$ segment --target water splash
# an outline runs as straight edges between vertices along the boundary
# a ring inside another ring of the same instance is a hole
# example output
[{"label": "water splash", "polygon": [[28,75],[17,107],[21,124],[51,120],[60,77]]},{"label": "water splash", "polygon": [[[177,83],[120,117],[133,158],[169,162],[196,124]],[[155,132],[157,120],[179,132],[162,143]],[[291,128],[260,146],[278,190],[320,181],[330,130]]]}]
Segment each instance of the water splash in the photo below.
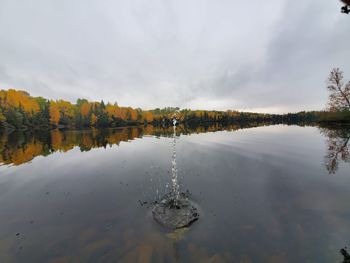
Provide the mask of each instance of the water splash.
[{"label": "water splash", "polygon": [[172,183],[172,193],[174,201],[174,206],[176,207],[178,206],[179,192],[178,173],[177,169],[176,156],[176,123],[177,125],[176,115],[174,115],[173,120],[173,134],[172,153],[172,162],[171,160],[172,166],[172,179],[171,177]]},{"label": "water splash", "polygon": [[155,205],[152,210],[153,218],[162,225],[172,229],[177,229],[187,227],[199,218],[198,210],[195,206],[189,199],[189,192],[184,193],[180,193],[180,188],[178,180],[178,173],[176,159],[176,126],[177,122],[175,113],[173,120],[173,132],[172,153],[172,157],[171,164],[172,162],[171,187],[171,192],[167,194],[162,198],[160,202],[155,202]]}]

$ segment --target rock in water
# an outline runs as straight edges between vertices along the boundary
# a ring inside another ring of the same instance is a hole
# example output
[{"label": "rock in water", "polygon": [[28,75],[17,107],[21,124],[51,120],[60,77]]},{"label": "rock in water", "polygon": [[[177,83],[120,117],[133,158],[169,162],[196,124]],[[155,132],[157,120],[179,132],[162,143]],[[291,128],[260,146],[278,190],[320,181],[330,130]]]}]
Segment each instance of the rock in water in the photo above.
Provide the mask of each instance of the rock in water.
[{"label": "rock in water", "polygon": [[152,211],[154,219],[159,223],[168,228],[175,229],[182,228],[188,226],[198,219],[199,217],[198,209],[194,205],[184,194],[180,194],[176,202],[172,195],[168,194],[159,203],[155,205]]}]

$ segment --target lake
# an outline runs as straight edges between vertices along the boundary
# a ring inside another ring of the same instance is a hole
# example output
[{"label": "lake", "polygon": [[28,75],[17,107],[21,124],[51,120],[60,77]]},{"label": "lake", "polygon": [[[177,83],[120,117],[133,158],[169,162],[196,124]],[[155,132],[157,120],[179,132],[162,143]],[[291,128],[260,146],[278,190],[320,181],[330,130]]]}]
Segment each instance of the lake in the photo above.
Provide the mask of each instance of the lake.
[{"label": "lake", "polygon": [[15,132],[0,135],[0,262],[199,262],[203,263],[242,262],[343,262],[340,249],[350,244],[350,164],[349,149],[350,127],[323,128],[280,125],[253,127],[257,124],[249,125],[213,126],[185,128],[181,126],[177,127],[176,158],[181,192],[190,192],[190,199],[198,206],[200,218],[189,227],[173,231],[165,228],[152,219],[153,202],[161,199],[170,190],[172,147],[172,127],[138,127],[118,129],[75,131],[25,132]]}]

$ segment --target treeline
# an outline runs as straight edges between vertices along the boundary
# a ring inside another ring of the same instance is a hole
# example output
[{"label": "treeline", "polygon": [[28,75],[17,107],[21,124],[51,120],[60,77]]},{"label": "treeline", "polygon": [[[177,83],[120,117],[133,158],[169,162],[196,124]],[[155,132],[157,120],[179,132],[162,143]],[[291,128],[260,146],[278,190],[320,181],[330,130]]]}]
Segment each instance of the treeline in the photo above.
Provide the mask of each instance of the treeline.
[{"label": "treeline", "polygon": [[182,109],[170,107],[162,109],[157,109],[146,111],[139,108],[135,109],[130,107],[120,107],[117,103],[90,102],[85,99],[78,99],[75,104],[64,100],[48,100],[42,97],[32,97],[25,91],[9,89],[11,90],[0,90],[0,126],[15,129],[26,129],[30,128],[39,129],[62,128],[106,127],[117,127],[142,124],[167,125],[171,124],[172,119],[176,112],[176,117],[180,122],[197,124],[221,122],[226,123],[237,121],[256,121],[275,122],[280,121],[278,115],[251,113],[247,113],[235,111],[209,111]]},{"label": "treeline", "polygon": [[280,115],[281,123],[289,124],[308,125],[315,123],[319,124],[326,123],[330,124],[334,123],[341,124],[350,124],[350,110],[346,109],[334,111],[310,111],[306,112],[304,111],[296,113],[291,113]]},{"label": "treeline", "polygon": [[64,100],[48,100],[42,97],[32,97],[25,91],[9,89],[11,90],[0,90],[0,125],[5,128],[22,129],[30,128],[41,129],[58,128],[63,127],[72,128],[95,127],[112,127],[143,123],[152,123],[154,119],[152,111],[144,111],[140,109],[134,109],[130,107],[121,107],[116,104],[104,103],[103,101],[99,102],[90,102],[85,99],[78,99],[75,104]]},{"label": "treeline", "polygon": [[78,99],[75,104],[64,100],[48,100],[42,97],[32,97],[25,91],[9,89],[11,90],[0,90],[0,128],[17,129],[23,130],[28,129],[75,128],[98,127],[119,127],[143,124],[164,125],[170,125],[175,114],[178,121],[182,122],[189,125],[195,125],[209,123],[221,123],[225,124],[243,122],[264,122],[272,124],[285,123],[289,124],[298,123],[305,123],[334,120],[346,122],[350,122],[350,115],[348,110],[333,112],[323,112],[319,111],[292,113],[280,115],[278,114],[270,114],[243,112],[229,110],[227,111],[213,111],[182,109],[171,107],[146,111],[139,108],[121,107],[116,103],[90,102],[85,99]]}]

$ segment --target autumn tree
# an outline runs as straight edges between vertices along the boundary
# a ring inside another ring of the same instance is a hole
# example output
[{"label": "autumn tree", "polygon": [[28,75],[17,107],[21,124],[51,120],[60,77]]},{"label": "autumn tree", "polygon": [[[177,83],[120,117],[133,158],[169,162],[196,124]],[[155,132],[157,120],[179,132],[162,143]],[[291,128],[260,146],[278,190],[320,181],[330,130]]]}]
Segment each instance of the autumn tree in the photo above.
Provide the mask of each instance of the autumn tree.
[{"label": "autumn tree", "polygon": [[50,123],[55,126],[59,124],[68,125],[73,123],[74,113],[75,113],[74,106],[69,102],[63,100],[60,100],[56,101],[50,101],[49,111],[50,119]]},{"label": "autumn tree", "polygon": [[128,119],[132,121],[137,121],[138,119],[138,114],[137,110],[133,109],[129,107],[127,110],[128,110]]},{"label": "autumn tree", "polygon": [[107,113],[108,118],[109,122],[115,121],[113,120],[118,117],[119,113],[119,107],[115,104],[116,105],[112,105],[108,103],[106,107],[105,106],[105,110]]},{"label": "autumn tree", "polygon": [[154,120],[154,116],[152,112],[150,111],[146,111],[145,110],[144,115],[143,117],[145,122],[150,123]]},{"label": "autumn tree", "polygon": [[57,103],[55,101],[51,101],[50,104],[49,109],[50,123],[55,126],[57,126],[59,122],[60,116],[60,114]]},{"label": "autumn tree", "polygon": [[5,118],[7,120],[3,121],[13,126],[18,127],[23,126],[28,127],[39,126],[43,126],[48,124],[48,115],[46,115],[47,118],[44,117],[45,113],[45,109],[40,106],[41,101],[40,98],[35,98],[30,96],[27,92],[19,90],[10,89],[8,90],[0,90],[0,110]]},{"label": "autumn tree", "polygon": [[97,126],[98,119],[96,115],[93,113],[91,115],[91,120],[90,125],[93,126]]},{"label": "autumn tree", "polygon": [[32,114],[37,112],[41,109],[37,101],[33,98],[26,92],[25,91],[17,90],[10,89],[9,91],[8,89],[6,96],[6,100],[8,105],[16,108],[22,108],[25,113]]},{"label": "autumn tree", "polygon": [[129,119],[128,116],[128,109],[124,107],[120,107],[119,114],[120,120],[121,118],[124,122],[125,121]]},{"label": "autumn tree", "polygon": [[84,126],[89,126],[91,123],[92,110],[92,106],[89,102],[85,101],[87,102],[83,102],[80,106],[81,124]]},{"label": "autumn tree", "polygon": [[88,117],[88,114],[89,116],[91,110],[91,106],[90,103],[86,102],[84,102],[80,107],[80,111],[82,115],[84,118]]},{"label": "autumn tree", "polygon": [[328,84],[327,88],[330,93],[329,97],[329,101],[328,103],[330,112],[331,111],[338,111],[346,109],[349,110],[350,108],[350,81],[346,83],[344,82],[343,78],[343,72],[338,68],[334,68],[330,73],[328,79]]}]

